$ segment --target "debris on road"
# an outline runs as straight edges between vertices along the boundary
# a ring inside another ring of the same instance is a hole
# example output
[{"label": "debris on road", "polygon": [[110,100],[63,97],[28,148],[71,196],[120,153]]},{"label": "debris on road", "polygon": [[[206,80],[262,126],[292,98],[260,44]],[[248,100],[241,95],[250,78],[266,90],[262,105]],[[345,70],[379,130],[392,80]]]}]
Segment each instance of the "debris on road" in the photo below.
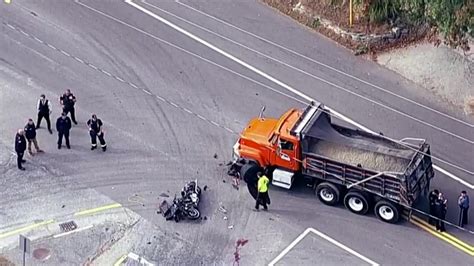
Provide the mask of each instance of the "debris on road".
[{"label": "debris on road", "polygon": [[228,219],[227,216],[224,216],[223,219],[226,220]]},{"label": "debris on road", "polygon": [[206,191],[208,187],[206,184],[203,188],[204,191]]},{"label": "debris on road", "polygon": [[218,210],[225,214],[227,213],[227,211],[223,205],[222,204],[221,202]]},{"label": "debris on road", "polygon": [[165,193],[162,193],[158,196],[163,197],[169,197],[169,195]]},{"label": "debris on road", "polygon": [[213,157],[215,159],[219,158],[218,157],[217,153],[215,153]]},{"label": "debris on road", "polygon": [[232,225],[228,226],[228,229],[233,229],[233,227],[235,226]]}]

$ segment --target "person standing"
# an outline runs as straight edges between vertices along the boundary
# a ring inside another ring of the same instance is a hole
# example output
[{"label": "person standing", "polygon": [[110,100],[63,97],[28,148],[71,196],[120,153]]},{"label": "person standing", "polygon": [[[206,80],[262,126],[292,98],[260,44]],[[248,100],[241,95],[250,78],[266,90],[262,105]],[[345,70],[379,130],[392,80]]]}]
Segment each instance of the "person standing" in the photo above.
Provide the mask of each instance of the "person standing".
[{"label": "person standing", "polygon": [[462,191],[458,199],[458,205],[460,208],[459,222],[459,226],[462,227],[467,224],[468,224],[468,218],[469,200],[469,196],[468,196],[466,191]]},{"label": "person standing", "polygon": [[436,189],[429,193],[429,198],[428,196],[429,202],[429,213],[430,215],[429,220],[429,224],[434,225],[435,225],[435,218],[434,220],[432,216],[436,216],[435,213],[435,203],[438,197],[439,191]]},{"label": "person standing", "polygon": [[25,134],[28,144],[28,150],[29,154],[33,156],[32,147],[31,148],[33,142],[34,145],[37,153],[42,153],[43,151],[39,148],[38,143],[36,137],[36,128],[32,118],[30,118],[25,126],[24,130]]},{"label": "person standing", "polygon": [[435,213],[437,218],[436,223],[436,230],[440,231],[441,232],[445,232],[445,226],[444,221],[446,217],[447,209],[447,200],[444,196],[443,193],[439,192],[437,200],[435,202]]},{"label": "person standing", "polygon": [[27,162],[23,159],[24,153],[24,152],[26,149],[26,139],[24,135],[24,131],[23,129],[19,129],[15,137],[15,150],[17,154],[17,163],[18,169],[23,170],[24,172],[25,168],[21,164]]},{"label": "person standing", "polygon": [[51,135],[53,133],[51,128],[50,115],[52,111],[51,110],[51,106],[49,100],[47,99],[46,98],[44,94],[41,94],[40,98],[38,101],[37,107],[38,111],[38,116],[37,120],[36,129],[40,128],[40,125],[43,117],[46,120],[48,129]]},{"label": "person standing", "polygon": [[107,147],[106,143],[104,139],[104,133],[102,129],[103,124],[101,120],[97,118],[96,114],[92,114],[92,118],[87,121],[87,125],[89,126],[89,132],[91,139],[91,150],[93,150],[97,148],[97,138],[98,136],[99,140],[102,149],[105,153]]},{"label": "person standing", "polygon": [[71,118],[73,123],[77,125],[76,119],[75,116],[75,109],[76,97],[71,93],[70,89],[67,89],[64,95],[60,97],[60,102],[63,108],[63,112],[67,114],[66,115],[70,112],[71,114]]},{"label": "person standing", "polygon": [[268,193],[268,187],[269,181],[268,177],[267,177],[260,172],[258,173],[257,174],[258,178],[257,185],[258,195],[256,201],[255,209],[259,211],[259,206],[262,205],[264,209],[264,210],[268,210],[267,204],[270,204],[270,199]]},{"label": "person standing", "polygon": [[58,149],[61,149],[63,136],[64,136],[66,143],[67,148],[70,149],[69,134],[71,127],[72,127],[71,120],[64,111],[61,116],[57,119],[56,124],[56,128],[58,132]]}]

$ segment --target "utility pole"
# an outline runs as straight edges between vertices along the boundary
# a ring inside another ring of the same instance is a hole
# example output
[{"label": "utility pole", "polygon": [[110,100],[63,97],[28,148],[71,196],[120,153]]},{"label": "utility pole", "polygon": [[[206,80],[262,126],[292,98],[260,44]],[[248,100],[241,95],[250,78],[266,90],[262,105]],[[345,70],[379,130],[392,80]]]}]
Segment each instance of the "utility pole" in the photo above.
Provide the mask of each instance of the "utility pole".
[{"label": "utility pole", "polygon": [[352,28],[353,22],[353,0],[350,0],[349,3],[349,24]]}]

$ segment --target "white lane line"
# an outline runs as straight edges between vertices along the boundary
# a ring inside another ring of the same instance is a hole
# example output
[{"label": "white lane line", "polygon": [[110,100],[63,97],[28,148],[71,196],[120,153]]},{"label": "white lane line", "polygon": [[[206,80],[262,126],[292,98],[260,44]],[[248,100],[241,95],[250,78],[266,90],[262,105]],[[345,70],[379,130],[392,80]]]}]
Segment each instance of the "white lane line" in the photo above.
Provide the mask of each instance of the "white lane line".
[{"label": "white lane line", "polygon": [[460,183],[470,188],[470,189],[474,189],[474,185],[469,183],[458,177],[447,171],[440,167],[436,165],[433,165],[433,168],[438,171],[444,174],[454,180],[455,180]]},{"label": "white lane line", "polygon": [[[60,52],[69,57],[72,56],[70,54],[63,50],[60,50]],[[35,38],[36,38],[36,37],[35,36]]]},{"label": "white lane line", "polygon": [[350,78],[351,78],[367,85],[394,96],[411,103],[428,110],[458,122],[470,127],[474,127],[474,125],[447,114],[415,101],[386,89],[385,89],[380,86],[367,81],[331,66],[310,57],[304,55],[298,52],[253,33],[232,24],[186,4],[179,1],[180,0],[175,0],[176,3],[198,13],[211,19],[219,22],[225,25],[235,29],[241,32],[251,36],[261,41],[272,45],[290,53],[331,70]]},{"label": "white lane line", "polygon": [[149,95],[151,95],[153,94],[149,91],[145,89],[142,89],[142,91]]},{"label": "white lane line", "polygon": [[46,43],[47,46],[51,48],[51,49],[58,50],[58,48],[48,43]]},{"label": "white lane line", "polygon": [[16,30],[16,28],[12,25],[8,23],[5,23],[6,25],[12,29]]},{"label": "white lane line", "polygon": [[86,63],[86,65],[87,65],[95,70],[99,70],[97,69],[99,68],[94,65],[90,63]]},{"label": "white lane line", "polygon": [[267,265],[272,266],[273,266],[279,261],[288,253],[302,240],[310,233],[313,233],[326,240],[336,246],[346,251],[373,266],[377,266],[380,265],[376,262],[366,257],[350,248],[330,237],[320,232],[313,228],[308,228],[301,234],[287,247],[274,259]]},{"label": "white lane line", "polygon": [[474,141],[464,137],[445,129],[420,119],[401,111],[377,101],[336,84],[330,81],[320,77],[282,61],[260,52],[247,46],[240,43],[215,32],[197,24],[183,18],[171,12],[165,10],[152,4],[150,4],[143,0],[143,3],[151,7],[176,18],[186,23],[198,28],[211,34],[219,37],[234,44],[268,59],[278,63],[303,74],[321,82],[325,83],[331,86],[350,94],[377,105],[388,110],[437,130],[469,143],[470,144],[474,144]]},{"label": "white lane line", "polygon": [[[132,6],[146,14],[160,21],[169,26],[177,31],[202,44],[213,50],[218,53],[228,58],[250,70],[271,81],[291,92],[299,96],[308,101],[315,101],[314,99],[271,76],[256,68],[230,54],[226,52],[204,40],[185,30],[163,18],[158,15],[135,3],[130,0],[125,0],[125,4],[126,3]],[[375,132],[360,124],[346,116],[328,107],[326,108],[345,121],[365,131],[375,134]],[[468,173],[472,175],[474,172],[463,168],[445,161],[438,159],[438,160],[448,164],[451,166]],[[141,32],[153,36],[151,34],[132,26],[137,29]],[[91,8],[84,4],[77,2],[80,4],[86,6],[91,9]],[[461,178],[457,177],[456,181],[461,180]],[[456,176],[451,174],[447,177]],[[390,140],[397,141],[392,139],[385,137]],[[401,145],[405,144],[399,142]],[[469,184],[466,180],[464,182]],[[474,185],[470,184],[470,186],[474,186]],[[443,169],[446,173],[447,171]],[[176,47],[175,45],[172,46]]]},{"label": "white lane line", "polygon": [[73,56],[73,58],[77,61],[81,63],[85,63],[83,60],[77,57]]},{"label": "white lane line", "polygon": [[[112,76],[112,74],[107,71],[103,69],[100,69],[101,72],[109,76]],[[114,78],[116,78],[115,75]]]},{"label": "white lane line", "polygon": [[44,44],[44,42],[40,39],[35,36],[32,37],[38,42]]}]

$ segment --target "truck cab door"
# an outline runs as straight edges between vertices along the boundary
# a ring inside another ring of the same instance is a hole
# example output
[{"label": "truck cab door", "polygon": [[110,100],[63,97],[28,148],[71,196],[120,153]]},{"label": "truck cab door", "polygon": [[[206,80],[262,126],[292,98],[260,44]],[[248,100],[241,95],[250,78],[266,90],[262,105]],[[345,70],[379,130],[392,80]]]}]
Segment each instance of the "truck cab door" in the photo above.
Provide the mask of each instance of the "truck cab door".
[{"label": "truck cab door", "polygon": [[277,146],[275,154],[275,166],[279,167],[293,170],[296,166],[295,157],[295,146],[293,142],[292,141],[281,138],[277,141]]}]

